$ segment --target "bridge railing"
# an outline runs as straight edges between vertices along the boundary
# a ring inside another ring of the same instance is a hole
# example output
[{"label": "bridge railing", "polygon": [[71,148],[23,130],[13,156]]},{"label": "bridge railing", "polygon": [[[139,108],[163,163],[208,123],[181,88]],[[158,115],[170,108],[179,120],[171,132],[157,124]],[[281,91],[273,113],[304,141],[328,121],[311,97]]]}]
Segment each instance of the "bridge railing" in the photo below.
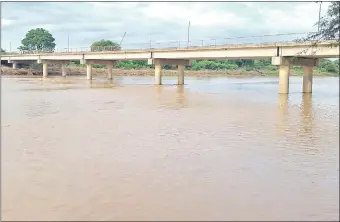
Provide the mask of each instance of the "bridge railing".
[{"label": "bridge railing", "polygon": [[[250,36],[233,37],[219,38],[214,38],[197,40],[193,40],[159,41],[151,42],[153,41],[138,43],[126,43],[122,45],[120,51],[125,51],[135,50],[148,51],[154,49],[179,49],[198,48],[202,47],[207,48],[212,48],[216,47],[237,45],[252,44],[263,44],[293,42],[305,38],[313,33],[299,33],[277,34],[272,35]],[[101,47],[96,47],[61,48],[53,49],[53,51],[33,50],[28,50],[13,52],[5,53],[8,54],[12,54],[16,53],[25,54],[52,53],[69,53],[102,52],[119,51],[116,47],[109,46],[105,46]]]}]

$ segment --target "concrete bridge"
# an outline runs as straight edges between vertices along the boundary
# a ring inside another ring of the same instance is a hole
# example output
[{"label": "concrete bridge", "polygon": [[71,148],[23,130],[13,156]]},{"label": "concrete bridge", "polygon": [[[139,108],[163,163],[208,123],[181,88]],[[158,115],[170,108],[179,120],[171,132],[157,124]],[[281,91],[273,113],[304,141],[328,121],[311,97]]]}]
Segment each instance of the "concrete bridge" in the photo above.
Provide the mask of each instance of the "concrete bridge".
[{"label": "concrete bridge", "polygon": [[207,59],[211,60],[260,59],[271,59],[273,65],[279,66],[279,93],[289,93],[289,78],[290,68],[292,65],[303,66],[304,71],[302,92],[307,93],[312,93],[313,67],[317,65],[320,58],[339,58],[339,44],[332,41],[323,41],[316,44],[310,42],[298,43],[294,42],[282,43],[258,44],[229,45],[209,47],[198,47],[176,48],[161,49],[129,50],[112,51],[108,48],[94,51],[89,51],[80,49],[74,52],[64,52],[36,53],[24,54],[14,53],[1,55],[1,60],[6,60],[13,65],[14,69],[18,63],[43,63],[43,78],[48,77],[48,64],[62,64],[62,76],[66,76],[66,72],[65,65],[75,60],[79,60],[81,64],[87,64],[87,79],[92,80],[92,64],[106,64],[108,72],[108,78],[111,79],[113,75],[112,70],[119,60],[147,60],[149,64],[155,64],[155,85],[162,85],[162,65],[178,65],[178,85],[184,84],[184,67],[191,65],[191,60]]}]

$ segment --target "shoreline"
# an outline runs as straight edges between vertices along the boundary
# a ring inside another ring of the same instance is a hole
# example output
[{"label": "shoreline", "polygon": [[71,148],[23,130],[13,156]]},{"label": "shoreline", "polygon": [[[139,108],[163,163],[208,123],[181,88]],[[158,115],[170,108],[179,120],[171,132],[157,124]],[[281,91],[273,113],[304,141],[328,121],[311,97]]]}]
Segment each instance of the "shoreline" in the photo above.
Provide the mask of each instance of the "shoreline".
[{"label": "shoreline", "polygon": [[[221,76],[232,77],[246,77],[269,76],[279,76],[278,71],[258,70],[247,71],[238,69],[240,70],[185,70],[185,76],[212,77],[217,77]],[[15,69],[4,66],[1,66],[1,75],[8,76],[42,76],[42,71],[34,69],[24,68]],[[154,69],[113,69],[113,75],[118,76],[154,76]],[[70,66],[66,68],[67,76],[81,76],[86,75],[86,67],[74,67]],[[107,68],[92,68],[92,76],[107,76]],[[49,67],[49,75],[54,76],[61,75],[61,67]],[[170,70],[162,69],[162,76],[177,76],[177,70]],[[337,77],[339,76],[329,73],[320,73],[314,71],[314,76],[328,77]],[[294,70],[291,70],[290,76],[301,76],[304,74],[299,73]]]}]

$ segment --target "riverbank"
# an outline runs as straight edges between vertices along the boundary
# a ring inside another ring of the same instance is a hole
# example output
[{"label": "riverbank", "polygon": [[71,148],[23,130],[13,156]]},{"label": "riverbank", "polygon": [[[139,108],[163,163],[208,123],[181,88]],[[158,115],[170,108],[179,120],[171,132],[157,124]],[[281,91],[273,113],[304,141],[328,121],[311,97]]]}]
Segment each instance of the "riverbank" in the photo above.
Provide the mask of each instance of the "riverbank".
[{"label": "riverbank", "polygon": [[[278,76],[278,70],[254,70],[238,69],[236,70],[185,70],[185,75],[188,76]],[[150,68],[151,69],[113,69],[114,75],[119,76],[154,76],[154,69]],[[42,70],[24,68],[16,69],[10,68],[5,66],[1,66],[1,75],[42,75]],[[75,76],[80,75],[86,75],[86,68],[84,67],[69,66],[67,69],[67,75]],[[92,72],[94,76],[106,76],[107,72],[106,68],[93,68]],[[61,75],[61,67],[49,67],[49,75]],[[313,72],[314,75],[319,76],[339,76],[333,73],[321,72],[316,68]],[[170,70],[162,69],[162,76],[177,76],[177,70]],[[290,75],[294,76],[298,76],[303,74],[302,69],[291,69]]]}]

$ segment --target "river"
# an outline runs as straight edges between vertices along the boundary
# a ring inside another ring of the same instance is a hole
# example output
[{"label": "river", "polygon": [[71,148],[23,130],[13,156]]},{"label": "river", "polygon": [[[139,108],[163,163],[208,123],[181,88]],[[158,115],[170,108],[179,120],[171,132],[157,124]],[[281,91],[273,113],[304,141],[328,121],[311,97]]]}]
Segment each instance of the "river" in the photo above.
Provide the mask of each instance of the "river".
[{"label": "river", "polygon": [[153,77],[120,77],[112,81],[98,79],[88,82],[82,77],[52,77],[48,79],[32,78],[2,77],[1,90],[2,220],[256,220],[339,220],[339,78],[325,77],[314,77],[313,94],[302,94],[302,77],[290,77],[290,95],[278,95],[278,77],[230,78],[204,77],[200,78],[186,77],[184,86],[175,86],[176,78],[164,78],[162,86],[153,86]]}]

